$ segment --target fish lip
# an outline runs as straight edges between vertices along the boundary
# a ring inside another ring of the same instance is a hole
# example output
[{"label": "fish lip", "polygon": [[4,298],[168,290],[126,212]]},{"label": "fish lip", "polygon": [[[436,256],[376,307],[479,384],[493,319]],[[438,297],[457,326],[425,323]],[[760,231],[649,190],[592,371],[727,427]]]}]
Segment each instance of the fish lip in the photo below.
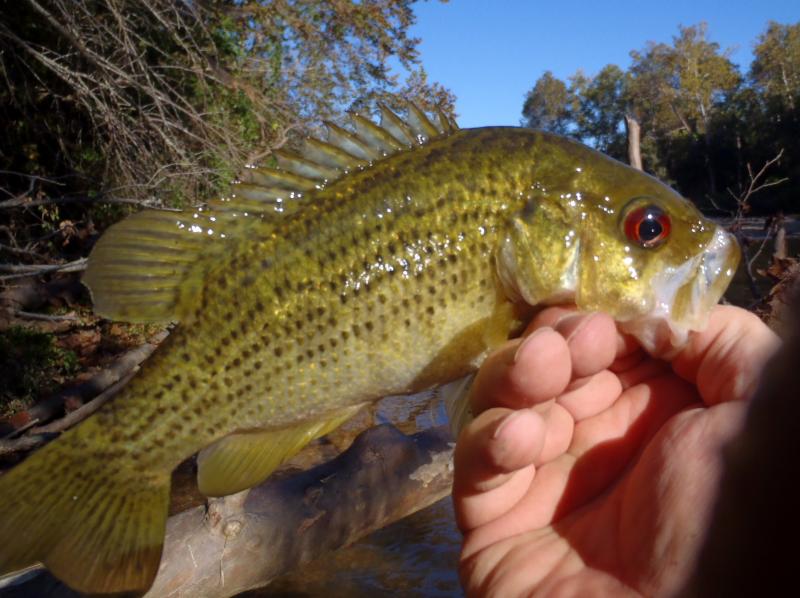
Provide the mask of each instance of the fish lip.
[{"label": "fish lip", "polygon": [[[701,253],[676,268],[671,269],[653,281],[654,299],[651,311],[622,325],[623,330],[633,335],[649,353],[665,358],[673,356],[688,342],[690,332],[704,329],[712,308],[718,303],[732,279],[741,256],[739,245],[735,237],[720,226],[716,226],[712,237]],[[679,314],[675,314],[676,298],[682,293],[688,293],[689,299],[685,310]]]}]

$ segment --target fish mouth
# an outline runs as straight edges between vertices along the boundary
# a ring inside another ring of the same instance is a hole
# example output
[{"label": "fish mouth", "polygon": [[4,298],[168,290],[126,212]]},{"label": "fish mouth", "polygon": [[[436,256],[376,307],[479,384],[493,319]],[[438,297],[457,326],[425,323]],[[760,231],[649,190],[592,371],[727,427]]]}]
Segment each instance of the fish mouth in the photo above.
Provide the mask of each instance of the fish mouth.
[{"label": "fish mouth", "polygon": [[646,314],[624,323],[623,330],[637,338],[645,349],[653,354],[665,357],[673,355],[685,345],[691,332],[705,329],[711,309],[718,303],[728,286],[737,268],[741,254],[738,243],[734,236],[717,225],[711,239],[701,253],[677,267],[667,269],[652,280],[654,298],[652,309]]}]

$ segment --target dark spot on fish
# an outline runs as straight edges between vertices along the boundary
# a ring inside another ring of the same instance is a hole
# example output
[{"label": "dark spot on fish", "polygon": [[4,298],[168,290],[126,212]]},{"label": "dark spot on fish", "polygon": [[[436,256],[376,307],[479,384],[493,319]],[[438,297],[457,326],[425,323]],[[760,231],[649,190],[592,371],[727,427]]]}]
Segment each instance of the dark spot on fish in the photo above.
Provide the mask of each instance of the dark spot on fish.
[{"label": "dark spot on fish", "polygon": [[426,308],[426,312],[430,315],[433,315],[435,310],[433,306],[429,306]]},{"label": "dark spot on fish", "polygon": [[374,326],[372,321],[367,321],[365,324],[366,329],[371,332],[373,330]]},{"label": "dark spot on fish", "polygon": [[191,360],[191,356],[187,352],[183,352],[181,355],[182,359],[186,362],[188,362]]},{"label": "dark spot on fish", "polygon": [[405,319],[404,322],[405,327],[409,327],[411,326],[411,322],[410,319]]},{"label": "dark spot on fish", "polygon": [[273,352],[276,357],[281,357],[283,353],[283,349],[280,347],[276,347]]},{"label": "dark spot on fish", "polygon": [[260,261],[260,265],[262,269],[266,269],[271,268],[272,264],[271,260],[265,258]]},{"label": "dark spot on fish", "polygon": [[221,344],[226,347],[230,345],[231,341],[232,340],[228,337],[226,336],[221,339]]},{"label": "dark spot on fish", "polygon": [[238,367],[237,368],[241,366],[241,359],[237,357],[237,358],[234,359],[233,362],[234,367]]},{"label": "dark spot on fish", "polygon": [[170,382],[168,382],[163,385],[163,387],[168,391],[169,391],[173,390],[174,386],[174,384]]}]

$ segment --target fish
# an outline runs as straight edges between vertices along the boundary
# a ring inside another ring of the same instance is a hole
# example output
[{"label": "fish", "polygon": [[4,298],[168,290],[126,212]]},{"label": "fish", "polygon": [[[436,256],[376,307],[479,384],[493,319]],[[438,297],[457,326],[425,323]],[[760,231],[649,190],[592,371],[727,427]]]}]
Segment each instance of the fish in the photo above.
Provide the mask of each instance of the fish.
[{"label": "fish", "polygon": [[383,396],[413,393],[468,376],[492,349],[521,332],[538,306],[570,301],[582,310],[607,312],[652,350],[681,344],[691,330],[701,329],[735,271],[740,254],[734,237],[702,215],[693,204],[656,179],[570,139],[516,126],[461,129],[443,112],[429,114],[410,103],[405,118],[382,105],[380,125],[360,114],[351,115],[351,129],[327,122],[327,140],[309,138],[300,151],[278,150],[273,167],[247,167],[229,194],[184,212],[144,210],[110,227],[93,248],[84,278],[99,316],[130,322],[176,322],[174,329],[121,392],[90,417],[0,476],[0,573],[40,563],[74,589],[92,594],[143,591],[151,585],[160,561],[173,468],[197,453],[198,487],[206,496],[222,496],[253,487],[311,440],[332,431],[364,405]]}]

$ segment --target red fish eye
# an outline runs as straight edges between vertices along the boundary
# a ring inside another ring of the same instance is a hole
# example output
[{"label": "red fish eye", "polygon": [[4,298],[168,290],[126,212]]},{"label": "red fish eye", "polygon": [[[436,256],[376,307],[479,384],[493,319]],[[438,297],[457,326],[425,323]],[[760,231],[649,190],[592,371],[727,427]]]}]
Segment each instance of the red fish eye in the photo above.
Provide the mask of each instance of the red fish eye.
[{"label": "red fish eye", "polygon": [[653,248],[661,244],[670,235],[670,217],[658,207],[653,205],[649,205],[635,209],[626,216],[624,224],[625,235],[630,240],[645,248]]}]

